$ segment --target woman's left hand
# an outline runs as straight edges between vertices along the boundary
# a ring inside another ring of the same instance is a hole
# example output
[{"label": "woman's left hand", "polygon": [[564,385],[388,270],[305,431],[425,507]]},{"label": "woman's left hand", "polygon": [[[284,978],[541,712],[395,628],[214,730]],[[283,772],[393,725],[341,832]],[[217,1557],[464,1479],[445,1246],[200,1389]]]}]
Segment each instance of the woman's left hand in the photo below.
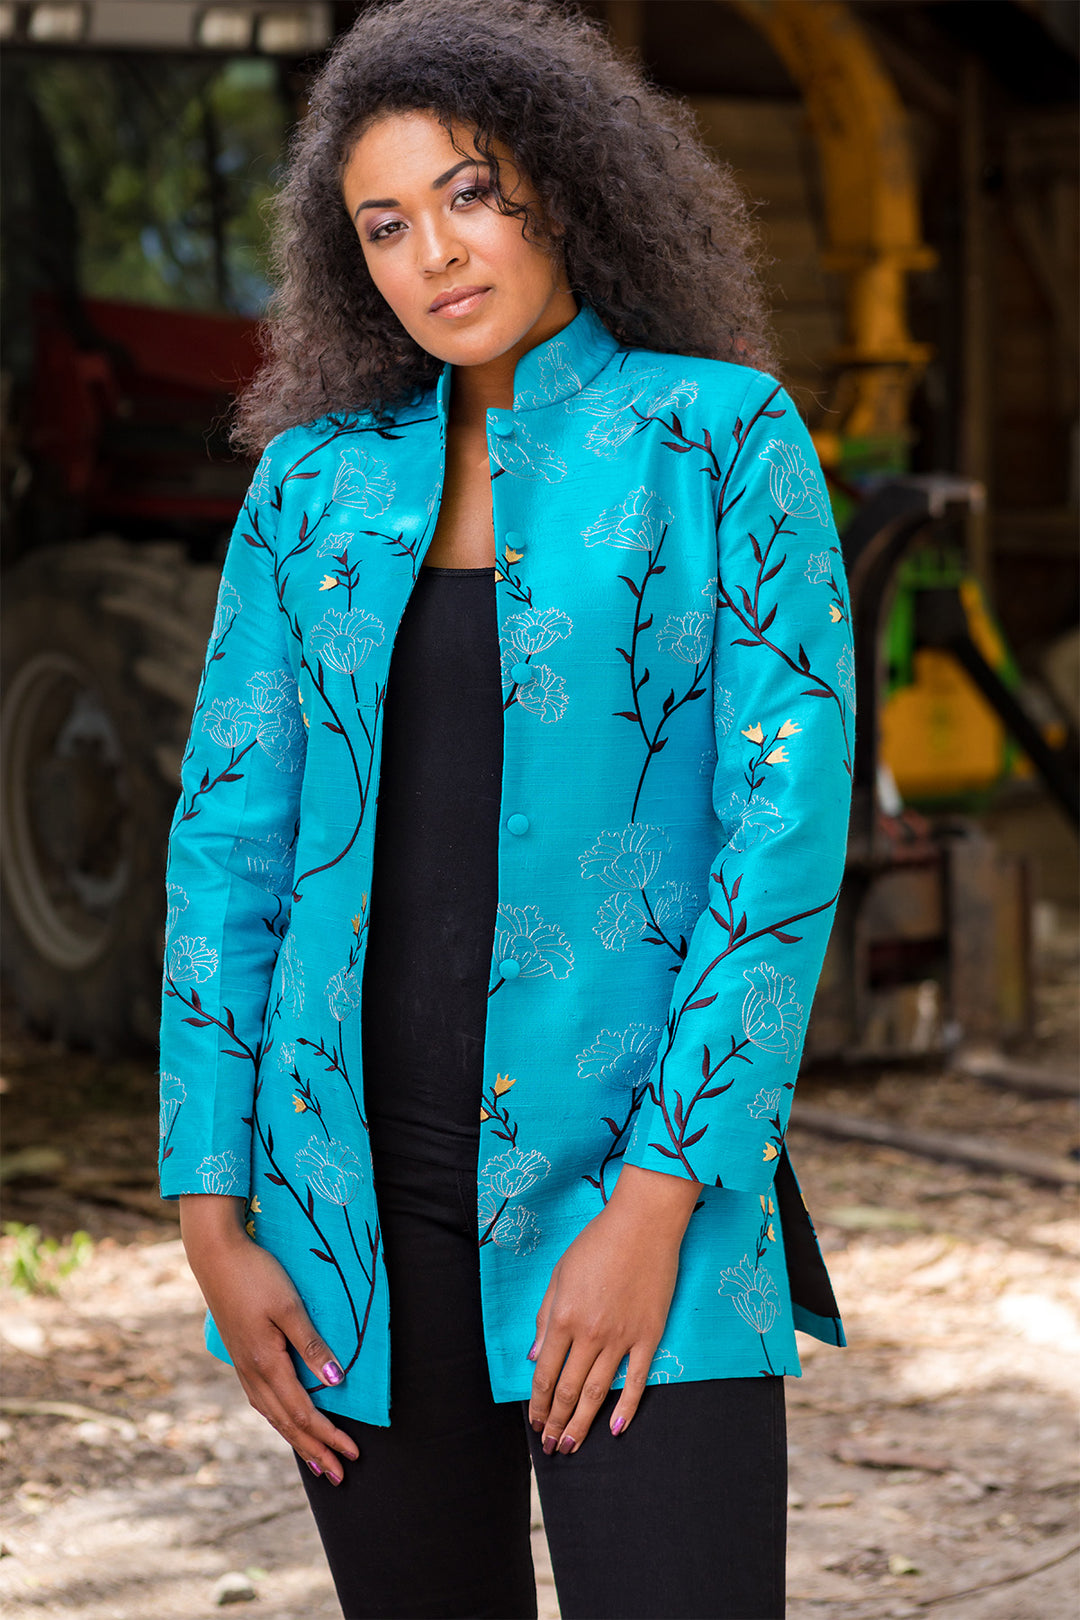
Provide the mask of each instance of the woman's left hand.
[{"label": "woman's left hand", "polygon": [[647,1382],[651,1362],[664,1329],[676,1281],[681,1240],[701,1190],[701,1183],[624,1164],[614,1190],[602,1211],[581,1232],[556,1264],[537,1317],[536,1363],[529,1409],[530,1424],[543,1438],[544,1452],[573,1452],[581,1446],[625,1356],[629,1358],[625,1386],[610,1419],[611,1432],[618,1436],[631,1421]]}]

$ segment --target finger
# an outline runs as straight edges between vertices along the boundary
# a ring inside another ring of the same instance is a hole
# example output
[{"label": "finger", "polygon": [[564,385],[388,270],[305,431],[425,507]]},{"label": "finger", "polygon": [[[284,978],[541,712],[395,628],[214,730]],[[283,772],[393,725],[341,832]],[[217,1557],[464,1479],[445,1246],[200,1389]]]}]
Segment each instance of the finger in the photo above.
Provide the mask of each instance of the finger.
[{"label": "finger", "polygon": [[556,1290],[559,1269],[557,1265],[551,1276],[536,1317],[536,1330],[533,1344],[527,1354],[529,1360],[536,1361],[546,1332],[547,1324]]},{"label": "finger", "polygon": [[542,1432],[548,1417],[561,1372],[572,1342],[570,1331],[561,1326],[549,1315],[544,1335],[540,1345],[532,1381],[529,1409],[529,1422],[536,1433]]},{"label": "finger", "polygon": [[636,1412],[643,1392],[647,1384],[652,1358],[655,1353],[655,1344],[631,1348],[628,1363],[628,1370],[625,1384],[609,1421],[610,1432],[616,1436],[625,1431]]},{"label": "finger", "polygon": [[339,1483],[343,1472],[340,1458],[335,1455],[335,1449],[354,1461],[359,1453],[355,1443],[326,1416],[317,1409],[297,1376],[286,1342],[278,1334],[275,1339],[262,1344],[236,1365],[248,1400],[309,1464],[313,1462],[335,1483]]},{"label": "finger", "polygon": [[585,1342],[575,1344],[568,1355],[555,1384],[548,1413],[542,1429],[542,1444],[545,1454],[550,1455],[560,1444],[567,1421],[578,1405],[583,1387],[596,1359],[597,1345]]},{"label": "finger", "polygon": [[281,1330],[313,1374],[324,1387],[336,1387],[344,1380],[344,1371],[329,1347],[316,1330],[299,1298],[294,1296],[275,1319],[275,1323]]},{"label": "finger", "polygon": [[587,1435],[601,1406],[608,1396],[622,1358],[611,1352],[598,1357],[584,1379],[577,1405],[567,1420],[557,1448],[561,1454],[570,1454],[579,1449]]}]

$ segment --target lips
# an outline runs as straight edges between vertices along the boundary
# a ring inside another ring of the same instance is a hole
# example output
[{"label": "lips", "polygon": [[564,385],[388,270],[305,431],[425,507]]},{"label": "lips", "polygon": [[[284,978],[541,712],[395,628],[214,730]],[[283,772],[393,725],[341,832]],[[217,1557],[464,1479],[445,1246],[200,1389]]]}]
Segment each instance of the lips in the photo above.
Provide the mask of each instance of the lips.
[{"label": "lips", "polygon": [[445,309],[449,311],[454,306],[475,298],[490,289],[482,286],[470,286],[448,290],[438,295],[429,306],[429,313],[434,313]]}]

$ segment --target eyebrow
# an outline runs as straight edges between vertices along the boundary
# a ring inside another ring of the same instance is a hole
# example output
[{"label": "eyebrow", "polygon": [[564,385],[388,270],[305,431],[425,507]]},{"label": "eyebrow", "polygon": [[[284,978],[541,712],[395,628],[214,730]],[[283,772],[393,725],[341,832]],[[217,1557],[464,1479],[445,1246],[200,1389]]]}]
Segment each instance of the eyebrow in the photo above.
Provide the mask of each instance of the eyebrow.
[{"label": "eyebrow", "polygon": [[[431,186],[431,190],[439,190],[444,186],[461,170],[468,167],[487,167],[486,161],[478,158],[466,158],[456,164],[433,181]],[[367,199],[358,204],[352,215],[353,219],[363,210],[373,208],[389,208],[401,206],[396,198],[383,198],[381,199]]]}]

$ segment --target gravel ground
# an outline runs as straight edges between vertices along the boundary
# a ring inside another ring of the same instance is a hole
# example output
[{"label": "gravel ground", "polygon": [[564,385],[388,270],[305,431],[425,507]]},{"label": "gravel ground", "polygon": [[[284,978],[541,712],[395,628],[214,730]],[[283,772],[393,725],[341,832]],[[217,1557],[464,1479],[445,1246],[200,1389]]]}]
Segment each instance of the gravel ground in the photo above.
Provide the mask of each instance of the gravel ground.
[{"label": "gravel ground", "polygon": [[[789,1620],[871,1620],[939,1613],[947,1620],[1073,1620],[1077,1613],[1076,1357],[1080,1348],[1080,1233],[1075,1196],[1054,1187],[813,1136],[793,1124],[791,1150],[829,1259],[851,1346],[842,1353],[803,1339],[804,1378],[788,1381],[791,1451]],[[3,1472],[0,1601],[5,1614],[64,1620],[201,1620],[216,1612],[227,1576],[265,1620],[341,1620],[288,1448],[247,1406],[230,1371],[202,1350],[202,1308],[169,1212],[156,1198],[151,1172],[156,1134],[152,1073],[145,1064],[105,1064],[34,1041],[8,1021],[6,1153],[23,1172],[10,1181],[4,1217],[65,1241],[80,1227],[93,1237],[92,1253],[48,1294],[10,1287],[21,1240],[0,1238]],[[1059,1158],[1076,1150],[1075,1105],[1027,1098],[924,1065],[887,1072],[808,1073],[799,1084],[807,1103],[931,1130],[973,1134]],[[1077,1056],[1076,919],[1061,913],[1041,942],[1038,1026],[1021,1054],[1026,1060],[1075,1072]],[[538,1517],[534,1537],[542,1620],[558,1615]]]}]

